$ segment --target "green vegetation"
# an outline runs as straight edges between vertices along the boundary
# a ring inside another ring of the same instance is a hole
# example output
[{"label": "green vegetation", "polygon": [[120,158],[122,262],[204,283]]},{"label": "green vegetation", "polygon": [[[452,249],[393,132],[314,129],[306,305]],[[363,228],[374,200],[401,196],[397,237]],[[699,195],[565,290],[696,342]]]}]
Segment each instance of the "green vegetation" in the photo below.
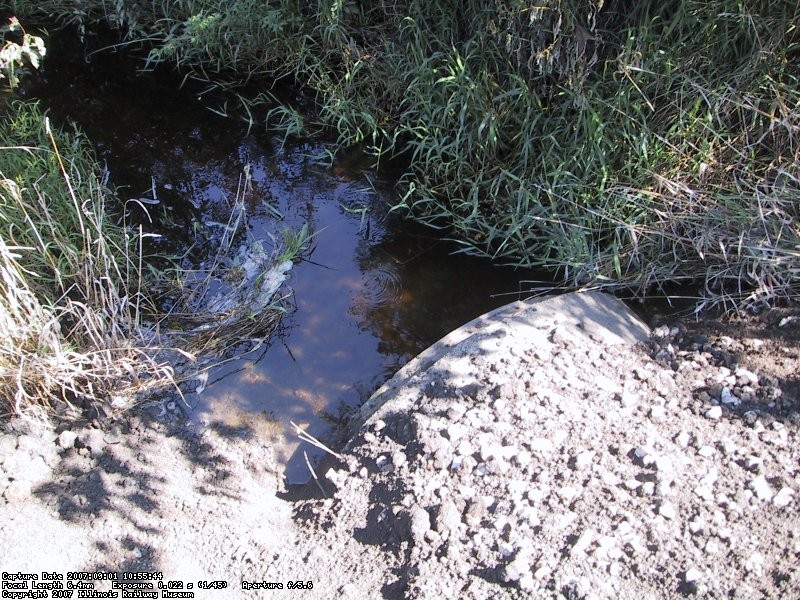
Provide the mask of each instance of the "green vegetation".
[{"label": "green vegetation", "polygon": [[12,90],[18,83],[21,75],[25,74],[29,65],[35,69],[39,67],[40,62],[47,52],[42,38],[25,32],[18,20],[12,16],[7,25],[0,27],[0,35],[4,39],[10,34],[21,33],[21,44],[11,40],[6,40],[0,50],[0,79],[7,79]]},{"label": "green vegetation", "polygon": [[11,411],[22,414],[32,406],[54,408],[53,397],[58,394],[67,401],[107,400],[118,409],[130,401],[130,394],[171,379],[172,370],[149,353],[153,337],[142,325],[142,312],[151,310],[141,292],[141,266],[136,259],[137,242],[107,214],[106,191],[100,183],[91,151],[80,136],[51,129],[35,105],[16,102],[7,107],[0,129],[0,332],[0,397],[9,402]]},{"label": "green vegetation", "polygon": [[303,119],[295,106],[280,106],[268,111],[265,126],[296,132],[322,129],[336,133],[341,148],[360,143],[380,159],[396,155],[408,159],[398,208],[435,227],[446,228],[466,251],[486,254],[501,262],[552,269],[566,286],[627,287],[640,293],[675,282],[701,283],[706,305],[751,306],[797,295],[800,269],[799,195],[800,191],[800,86],[797,68],[800,57],[800,5],[794,0],[687,0],[606,2],[602,0],[458,0],[297,1],[285,0],[182,0],[164,2],[45,0],[13,3],[13,7],[50,15],[88,31],[101,20],[119,28],[130,45],[147,44],[149,65],[171,63],[188,75],[231,90],[241,99],[242,113],[255,124],[258,105],[275,102],[270,90],[276,81],[288,80],[310,91],[317,111]]},{"label": "green vegetation", "polygon": [[[84,135],[53,129],[36,104],[16,101],[7,106],[0,127],[0,397],[7,412],[40,417],[54,410],[67,417],[81,413],[74,405],[101,403],[113,410],[123,410],[142,397],[198,375],[241,348],[263,340],[276,329],[283,311],[281,299],[275,297],[296,255],[308,245],[302,233],[293,237],[291,251],[266,252],[261,243],[239,243],[243,201],[236,198],[235,223],[231,223],[219,256],[205,272],[158,272],[144,261],[143,243],[148,234],[128,228],[111,209],[121,205],[113,192],[104,186],[96,160]],[[226,275],[235,265],[242,273],[237,279]]]}]

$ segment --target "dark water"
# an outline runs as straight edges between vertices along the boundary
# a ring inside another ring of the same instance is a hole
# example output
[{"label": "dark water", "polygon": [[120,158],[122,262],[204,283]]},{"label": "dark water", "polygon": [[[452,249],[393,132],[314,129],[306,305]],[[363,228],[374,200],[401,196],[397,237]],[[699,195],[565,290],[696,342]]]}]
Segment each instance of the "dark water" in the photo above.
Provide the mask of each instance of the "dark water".
[{"label": "dark water", "polygon": [[[245,168],[251,174],[253,187],[247,198],[249,232],[256,240],[280,235],[281,229],[307,226],[314,235],[313,250],[293,268],[288,284],[294,292],[295,310],[289,312],[279,335],[266,347],[211,372],[209,384],[201,394],[187,393],[188,417],[201,426],[216,424],[250,430],[281,449],[290,482],[307,479],[307,467],[288,424],[291,420],[321,439],[331,439],[337,418],[348,414],[409,359],[448,332],[484,312],[521,297],[519,280],[531,278],[532,274],[495,267],[484,260],[452,254],[456,248],[428,231],[388,215],[386,207],[395,200],[392,180],[365,169],[357,157],[345,157],[330,166],[319,159],[326,147],[313,143],[286,143],[256,127],[248,134],[246,125],[235,118],[222,118],[206,108],[210,101],[199,88],[178,92],[173,76],[136,77],[136,61],[105,53],[94,54],[88,64],[80,47],[51,50],[42,77],[26,93],[41,100],[55,123],[75,122],[85,131],[106,164],[122,198],[157,198],[151,229],[162,231],[172,248],[191,244],[199,230],[208,233],[214,222],[226,222]],[[201,248],[190,257],[199,263],[206,259]],[[307,445],[303,447],[312,458],[319,454]]]}]

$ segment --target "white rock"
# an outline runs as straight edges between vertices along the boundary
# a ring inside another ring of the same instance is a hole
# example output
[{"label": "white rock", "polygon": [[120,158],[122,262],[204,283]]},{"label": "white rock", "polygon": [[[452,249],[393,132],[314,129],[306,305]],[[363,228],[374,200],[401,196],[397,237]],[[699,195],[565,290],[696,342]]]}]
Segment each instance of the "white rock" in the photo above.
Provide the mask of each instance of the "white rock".
[{"label": "white rock", "polygon": [[763,555],[758,552],[754,552],[745,562],[744,568],[747,572],[751,572],[759,576],[763,571],[764,559]]},{"label": "white rock", "polygon": [[550,439],[538,437],[531,440],[529,444],[531,451],[545,453],[549,453],[553,451],[554,444]]},{"label": "white rock", "polygon": [[696,568],[692,567],[685,572],[684,576],[684,580],[688,583],[693,583],[699,581],[702,577],[702,573]]},{"label": "white rock", "polygon": [[475,453],[475,449],[473,445],[469,439],[464,439],[457,445],[456,452],[463,457],[471,455]]},{"label": "white rock", "polygon": [[774,505],[780,508],[786,507],[790,504],[795,493],[793,489],[788,487],[784,487],[773,497],[772,501]]},{"label": "white rock", "polygon": [[594,459],[596,453],[593,451],[586,451],[579,453],[576,457],[575,462],[577,469],[585,469],[586,467],[590,466]]},{"label": "white rock", "polygon": [[510,495],[514,497],[521,497],[528,489],[529,485],[530,485],[528,481],[521,479],[512,479],[508,484],[508,490]]},{"label": "white rock", "polygon": [[457,423],[452,423],[447,427],[446,431],[449,438],[452,442],[454,442],[465,436],[471,429],[467,426],[463,424]]},{"label": "white rock", "polygon": [[698,517],[693,520],[689,522],[688,526],[691,533],[696,535],[702,532],[704,528],[705,524],[704,524],[703,520]]},{"label": "white rock", "polygon": [[634,454],[644,466],[648,466],[655,463],[658,457],[651,448],[644,447],[639,447],[634,450]]},{"label": "white rock", "polygon": [[535,571],[533,575],[535,579],[540,580],[545,578],[550,575],[551,569],[547,566],[542,566]]},{"label": "white rock", "polygon": [[706,410],[705,416],[710,419],[716,420],[720,419],[722,415],[722,411],[721,407],[717,406],[712,406],[707,412]]},{"label": "white rock", "polygon": [[713,456],[716,452],[715,448],[709,445],[705,445],[698,449],[697,454],[705,458],[709,458]]},{"label": "white rock", "polygon": [[617,534],[623,539],[629,536],[633,532],[633,528],[629,521],[625,520],[620,522],[616,529]]},{"label": "white rock", "polygon": [[569,486],[565,486],[557,490],[558,495],[565,501],[569,503],[581,494],[581,489],[576,487]]},{"label": "white rock", "polygon": [[448,418],[453,421],[457,421],[466,413],[467,409],[465,405],[460,403],[456,403],[451,405],[447,412]]},{"label": "white rock", "polygon": [[480,456],[483,461],[488,461],[492,457],[503,457],[502,448],[501,444],[491,443],[485,443],[481,444],[479,452]]},{"label": "white rock", "polygon": [[677,444],[684,448],[688,447],[691,440],[691,436],[687,431],[683,430],[676,436],[675,441]]},{"label": "white rock", "polygon": [[73,447],[78,435],[73,432],[69,430],[64,430],[58,437],[57,445],[63,449],[67,449]]},{"label": "white rock", "polygon": [[578,516],[575,512],[568,512],[567,513],[560,515],[555,519],[555,523],[558,528],[563,529],[568,527],[577,520]]},{"label": "white rock", "polygon": [[423,507],[413,507],[410,512],[410,529],[415,543],[419,544],[424,539],[424,535],[431,529],[431,522],[429,513]]},{"label": "white rock", "polygon": [[627,408],[631,407],[637,404],[639,400],[638,394],[628,391],[624,391],[621,396],[620,400],[623,406]]},{"label": "white rock", "polygon": [[591,529],[587,529],[580,535],[573,545],[572,553],[585,553],[588,548],[593,541],[595,537],[595,532]]},{"label": "white rock", "polygon": [[520,590],[527,593],[531,593],[535,590],[536,586],[533,575],[530,573],[526,573],[519,579],[518,583]]},{"label": "white rock", "polygon": [[569,439],[570,435],[568,431],[561,429],[555,431],[553,435],[553,443],[557,446],[559,446]]},{"label": "white rock", "polygon": [[724,387],[721,392],[720,401],[724,404],[736,406],[740,404],[740,399],[734,395],[730,388]]},{"label": "white rock", "polygon": [[613,550],[617,547],[617,540],[611,536],[606,535],[599,537],[597,541],[598,547],[594,554],[601,560],[607,557],[611,554],[614,554]]},{"label": "white rock", "polygon": [[530,451],[525,450],[520,450],[514,458],[516,464],[522,467],[526,466],[530,464],[532,460],[532,456]]},{"label": "white rock", "polygon": [[738,368],[735,372],[736,378],[743,378],[747,380],[751,384],[749,385],[754,385],[758,383],[758,376],[754,373],[744,368]]},{"label": "white rock", "polygon": [[407,463],[407,457],[403,451],[398,450],[398,451],[393,452],[391,460],[394,466],[399,469]]},{"label": "white rock", "polygon": [[668,501],[663,501],[659,508],[659,514],[665,518],[671,520],[677,519],[677,511],[672,503]]},{"label": "white rock", "polygon": [[531,569],[531,565],[530,556],[524,552],[519,552],[513,561],[510,562],[505,568],[503,572],[503,577],[506,582],[513,582],[518,581],[522,578],[524,574],[529,573]]},{"label": "white rock", "polygon": [[666,412],[663,406],[653,406],[650,410],[650,419],[656,423],[663,422],[666,418]]},{"label": "white rock", "polygon": [[770,500],[773,496],[773,491],[766,480],[764,476],[759,476],[749,482],[748,486],[755,494],[759,500]]}]

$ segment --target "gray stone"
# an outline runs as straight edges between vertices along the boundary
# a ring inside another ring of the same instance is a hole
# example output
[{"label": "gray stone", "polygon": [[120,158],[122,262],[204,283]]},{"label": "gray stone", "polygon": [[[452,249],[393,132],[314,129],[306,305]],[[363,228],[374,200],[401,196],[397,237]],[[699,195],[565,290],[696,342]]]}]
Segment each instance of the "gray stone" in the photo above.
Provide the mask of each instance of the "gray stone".
[{"label": "gray stone", "polygon": [[431,528],[430,516],[427,510],[421,507],[417,506],[410,509],[410,532],[415,543],[418,545],[424,541],[425,535]]},{"label": "gray stone", "polygon": [[77,438],[76,447],[86,448],[91,452],[92,456],[97,456],[102,453],[107,444],[102,431],[98,429],[87,429],[79,434]]},{"label": "gray stone", "polygon": [[448,533],[451,534],[456,533],[461,526],[461,515],[455,504],[452,500],[446,500],[440,505],[436,520],[436,530],[440,533],[444,534]]},{"label": "gray stone", "polygon": [[67,449],[73,447],[77,438],[77,434],[69,430],[65,430],[58,436],[57,441],[58,446],[63,449]]}]

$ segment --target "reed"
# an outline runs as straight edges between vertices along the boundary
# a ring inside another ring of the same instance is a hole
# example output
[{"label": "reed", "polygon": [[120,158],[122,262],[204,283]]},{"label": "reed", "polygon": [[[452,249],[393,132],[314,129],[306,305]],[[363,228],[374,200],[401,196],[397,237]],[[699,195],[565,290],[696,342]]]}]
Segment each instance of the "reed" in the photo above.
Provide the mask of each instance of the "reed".
[{"label": "reed", "polygon": [[[308,247],[308,235],[303,231],[286,235],[286,248],[280,240],[265,248],[263,243],[241,238],[244,201],[238,196],[217,256],[202,273],[177,268],[158,270],[145,254],[146,232],[126,226],[120,201],[106,185],[88,142],[81,132],[52,128],[36,104],[16,101],[7,106],[0,128],[0,400],[6,413],[42,418],[55,413],[67,418],[79,417],[91,405],[104,405],[110,412],[123,411],[156,392],[181,393],[181,383],[256,343],[263,343],[277,328],[286,309],[283,285],[294,259]],[[241,197],[249,183],[246,174],[242,178]]]},{"label": "reed", "polygon": [[626,288],[640,295],[678,281],[700,286],[701,306],[748,307],[798,295],[798,211],[800,92],[796,67],[800,53],[800,6],[795,0],[624,2],[593,0],[475,0],[427,2],[420,0],[321,0],[317,2],[189,0],[157,3],[45,0],[35,8],[90,30],[99,19],[119,27],[127,43],[147,45],[147,65],[167,64],[240,95],[250,121],[277,81],[288,81],[308,91],[316,109],[300,120],[296,106],[271,106],[264,126],[300,132],[333,131],[340,148],[362,144],[377,158],[404,156],[408,166],[395,209],[449,233],[466,252],[489,255],[499,262],[550,269],[563,286]]}]

